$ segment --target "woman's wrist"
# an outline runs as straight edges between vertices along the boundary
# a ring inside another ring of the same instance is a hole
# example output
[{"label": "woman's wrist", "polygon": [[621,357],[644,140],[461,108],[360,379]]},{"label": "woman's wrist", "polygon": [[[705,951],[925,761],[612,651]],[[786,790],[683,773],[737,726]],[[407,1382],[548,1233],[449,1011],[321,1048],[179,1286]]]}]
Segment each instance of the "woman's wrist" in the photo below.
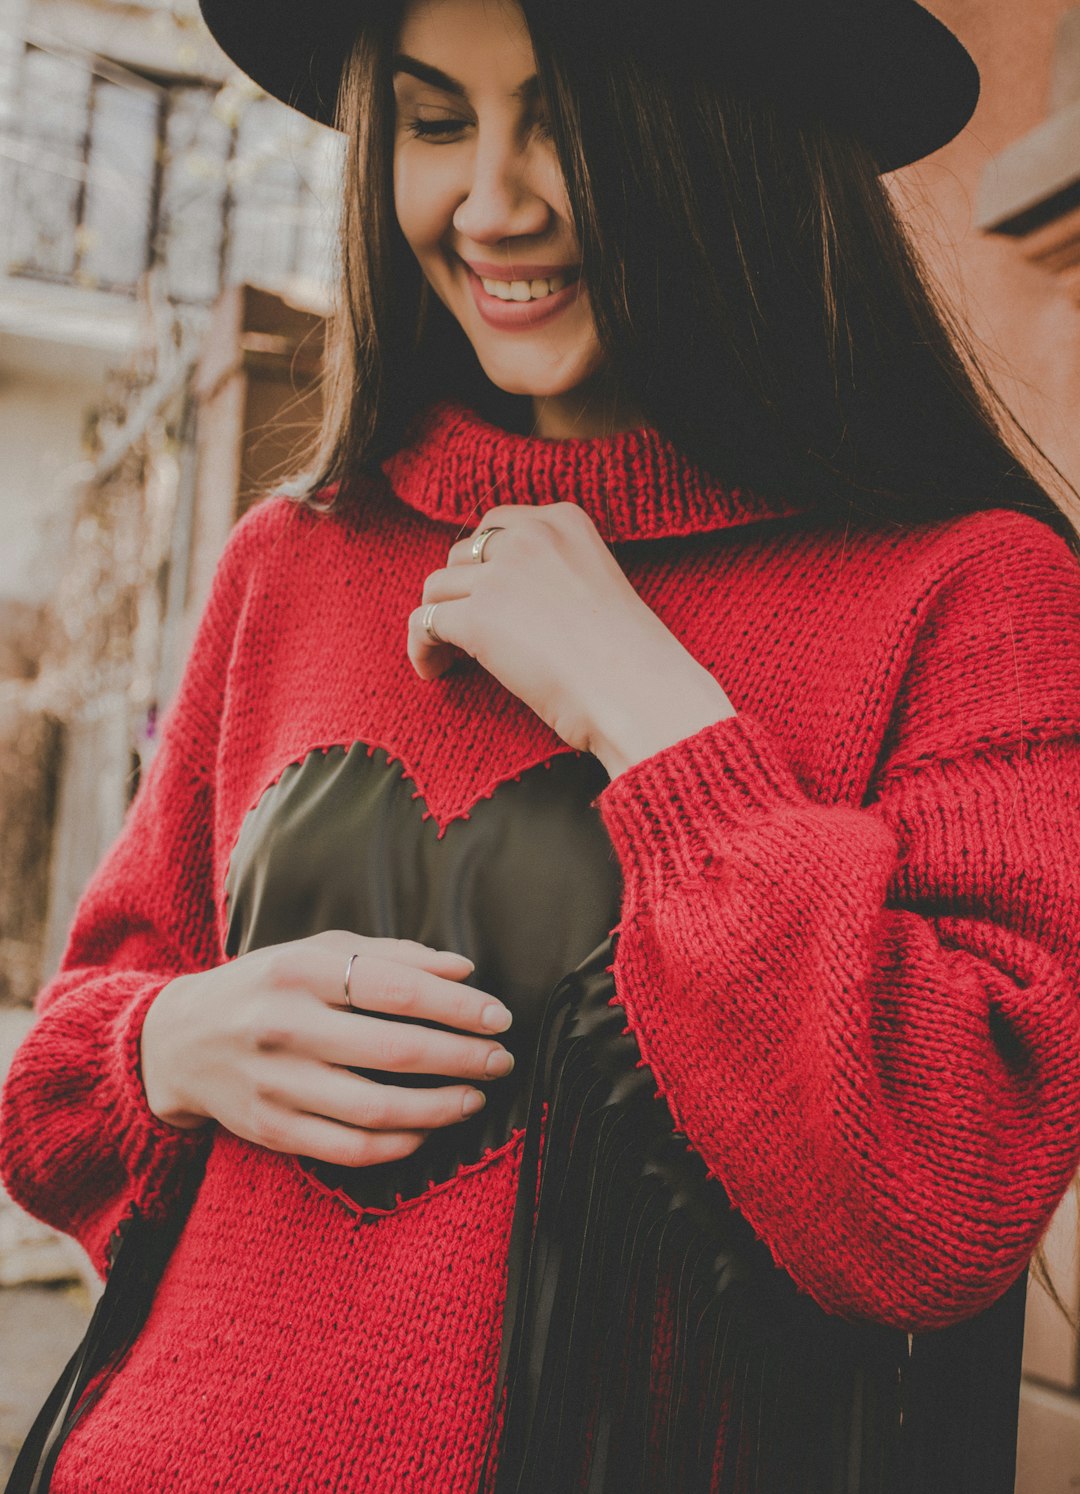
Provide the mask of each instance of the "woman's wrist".
[{"label": "woman's wrist", "polygon": [[[593,713],[594,725],[589,751],[601,761],[612,779],[633,765],[702,730],[706,726],[737,713],[735,708],[714,676],[688,654],[682,668],[639,672],[644,688],[632,698],[624,695],[598,704]],[[657,689],[656,680],[663,681],[662,691]]]},{"label": "woman's wrist", "polygon": [[175,1066],[170,1057],[173,1050],[170,1035],[174,1030],[185,987],[193,977],[180,975],[163,986],[146,1011],[140,1036],[140,1073],[147,1106],[159,1121],[177,1130],[193,1130],[207,1124],[212,1118],[196,1109],[191,1098],[177,1086]]}]

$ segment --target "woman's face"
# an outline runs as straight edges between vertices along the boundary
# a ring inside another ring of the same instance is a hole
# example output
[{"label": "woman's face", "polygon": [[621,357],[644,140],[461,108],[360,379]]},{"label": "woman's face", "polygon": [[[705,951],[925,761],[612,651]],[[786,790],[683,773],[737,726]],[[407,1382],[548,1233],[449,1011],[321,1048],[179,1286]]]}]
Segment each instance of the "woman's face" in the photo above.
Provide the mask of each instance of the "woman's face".
[{"label": "woman's face", "polygon": [[603,394],[603,355],[584,285],[577,278],[581,260],[562,174],[536,91],[534,54],[517,0],[408,0],[398,40],[394,79],[397,111],[394,162],[395,203],[399,224],[433,290],[461,324],[490,380],[507,392],[533,396],[540,434],[585,433],[591,415],[611,428],[611,401]]}]

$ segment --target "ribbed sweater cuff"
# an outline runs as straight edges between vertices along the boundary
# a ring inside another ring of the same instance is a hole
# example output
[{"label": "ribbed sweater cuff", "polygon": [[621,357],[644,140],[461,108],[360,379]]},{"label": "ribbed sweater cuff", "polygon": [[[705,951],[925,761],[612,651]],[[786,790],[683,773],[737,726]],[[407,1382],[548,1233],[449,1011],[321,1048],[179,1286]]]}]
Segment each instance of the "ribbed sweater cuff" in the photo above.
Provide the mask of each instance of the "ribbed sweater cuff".
[{"label": "ribbed sweater cuff", "polygon": [[739,712],[707,726],[617,774],[594,800],[627,877],[633,876],[652,898],[698,873],[723,849],[726,829],[736,823],[787,805],[806,805],[807,797],[769,730],[749,712]]}]

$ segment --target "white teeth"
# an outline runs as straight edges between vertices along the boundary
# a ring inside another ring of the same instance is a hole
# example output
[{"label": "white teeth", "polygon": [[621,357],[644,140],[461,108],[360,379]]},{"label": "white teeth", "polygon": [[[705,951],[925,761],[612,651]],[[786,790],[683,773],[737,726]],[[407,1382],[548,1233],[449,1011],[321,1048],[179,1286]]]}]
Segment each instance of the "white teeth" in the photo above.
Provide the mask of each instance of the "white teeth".
[{"label": "white teeth", "polygon": [[569,277],[563,273],[548,278],[508,281],[480,277],[485,290],[490,294],[505,301],[524,301],[543,298],[564,288],[569,282]]}]

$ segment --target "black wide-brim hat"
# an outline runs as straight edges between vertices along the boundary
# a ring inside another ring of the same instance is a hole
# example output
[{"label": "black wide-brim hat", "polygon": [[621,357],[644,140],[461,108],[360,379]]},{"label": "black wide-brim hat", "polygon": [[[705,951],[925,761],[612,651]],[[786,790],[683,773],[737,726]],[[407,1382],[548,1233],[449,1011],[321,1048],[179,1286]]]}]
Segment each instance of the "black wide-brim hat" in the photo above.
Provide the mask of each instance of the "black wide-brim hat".
[{"label": "black wide-brim hat", "polygon": [[[821,114],[853,129],[871,147],[881,173],[919,160],[952,140],[970,120],[978,101],[981,78],[973,58],[953,32],[914,0],[716,0],[712,40],[732,75],[774,91],[777,98],[820,108]],[[333,125],[341,72],[365,10],[347,0],[199,0],[207,28],[230,59],[268,93],[323,124]],[[666,10],[680,0],[656,0]]]}]

